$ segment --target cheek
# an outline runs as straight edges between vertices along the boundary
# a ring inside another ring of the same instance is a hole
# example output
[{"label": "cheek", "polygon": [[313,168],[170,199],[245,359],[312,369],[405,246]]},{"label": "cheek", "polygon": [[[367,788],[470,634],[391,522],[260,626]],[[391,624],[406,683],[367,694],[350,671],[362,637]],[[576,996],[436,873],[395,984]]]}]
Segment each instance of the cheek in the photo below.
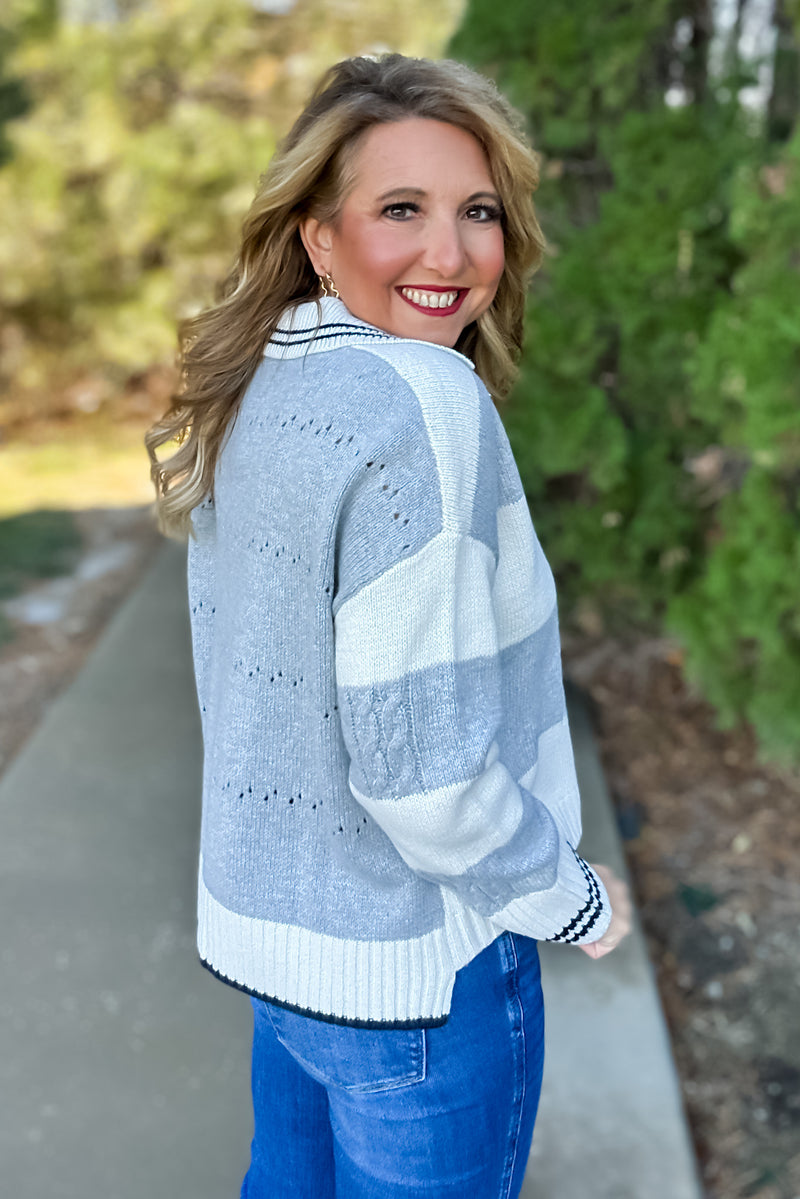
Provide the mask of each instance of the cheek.
[{"label": "cheek", "polygon": [[493,279],[495,288],[499,283],[505,267],[505,255],[504,238],[502,229],[498,228],[495,235],[490,238],[485,249],[484,269],[487,279]]},{"label": "cheek", "polygon": [[403,239],[393,235],[394,231],[379,228],[369,232],[361,231],[360,236],[351,239],[346,248],[346,258],[350,272],[360,276],[360,282],[367,287],[392,282],[394,277],[401,268],[408,254],[403,244]]}]

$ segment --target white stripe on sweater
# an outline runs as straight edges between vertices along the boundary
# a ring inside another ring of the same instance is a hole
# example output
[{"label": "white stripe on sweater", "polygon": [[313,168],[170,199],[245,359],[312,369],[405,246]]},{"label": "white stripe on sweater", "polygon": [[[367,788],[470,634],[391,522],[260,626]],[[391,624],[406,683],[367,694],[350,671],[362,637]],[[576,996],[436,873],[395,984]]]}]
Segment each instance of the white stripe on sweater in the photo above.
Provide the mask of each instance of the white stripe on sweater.
[{"label": "white stripe on sweater", "polygon": [[[556,592],[552,575],[533,528],[526,498],[524,497],[497,510],[498,566],[493,589],[493,602],[500,649],[519,642],[542,627],[551,615],[556,603]],[[530,579],[533,585],[530,589],[519,588],[520,577]]]},{"label": "white stripe on sweater", "polygon": [[572,744],[567,715],[559,723],[544,731],[538,738],[537,762],[520,780],[520,784],[529,792],[544,801],[556,820],[560,829],[574,846],[578,846],[581,836],[580,798],[574,762]]},{"label": "white stripe on sweater", "polygon": [[[494,554],[485,544],[465,535],[457,537],[443,531],[416,553],[404,559],[346,601],[336,613],[336,668],[339,685],[354,687],[401,678],[410,669],[421,670],[441,663],[466,661],[478,657],[496,657],[500,650],[521,641],[541,628],[551,616],[557,599],[553,580],[531,524],[525,499],[498,511],[500,566],[495,574]],[[520,592],[517,562],[538,583],[529,591]]]},{"label": "white stripe on sweater", "polygon": [[485,545],[471,538],[444,532],[433,538],[419,552],[399,562],[344,603],[335,617],[336,673],[339,687],[358,687],[402,678],[409,669],[420,670],[443,663],[453,663],[483,656],[496,657],[498,650],[497,634],[492,617],[491,586],[495,568],[493,552]]},{"label": "white stripe on sweater", "polygon": [[498,761],[499,749],[494,741],[486,758],[486,769],[476,779],[393,800],[377,800],[362,794],[350,780],[352,794],[389,837],[407,864],[413,869],[440,875],[458,875],[464,873],[490,853],[505,846],[516,832],[523,814],[523,804],[519,788],[502,762]]}]

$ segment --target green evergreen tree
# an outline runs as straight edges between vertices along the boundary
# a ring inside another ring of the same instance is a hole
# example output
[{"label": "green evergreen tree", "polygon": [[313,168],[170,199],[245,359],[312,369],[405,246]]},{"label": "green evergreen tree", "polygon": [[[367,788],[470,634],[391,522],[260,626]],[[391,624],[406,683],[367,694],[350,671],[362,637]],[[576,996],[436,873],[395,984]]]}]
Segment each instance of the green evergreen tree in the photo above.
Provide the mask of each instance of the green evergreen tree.
[{"label": "green evergreen tree", "polygon": [[687,646],[689,672],[710,698],[728,725],[743,715],[754,724],[765,751],[778,758],[796,757],[800,740],[800,408],[797,397],[800,380],[800,203],[800,127],[774,160],[748,166],[739,177],[732,217],[732,231],[745,261],[733,277],[731,290],[718,299],[704,342],[698,346],[692,362],[695,409],[715,418],[722,432],[707,482],[716,496],[706,540],[702,574],[669,606],[668,621]]},{"label": "green evergreen tree", "polygon": [[796,395],[798,364],[798,151],[793,139],[778,157],[766,139],[787,139],[772,113],[791,111],[792,77],[784,27],[778,84],[783,98],[758,120],[740,106],[739,89],[755,81],[756,64],[741,63],[735,25],[715,74],[710,69],[713,27],[707,0],[669,0],[645,6],[617,0],[579,0],[565,8],[550,0],[534,5],[471,0],[451,50],[493,74],[526,114],[543,166],[538,208],[552,247],[532,290],[520,381],[504,413],[538,527],[560,579],[565,618],[588,601],[612,628],[665,619],[686,647],[688,670],[728,722],[744,716],[754,723],[766,751],[786,754],[800,745],[800,619],[797,608],[800,441]]},{"label": "green evergreen tree", "polygon": [[[728,232],[729,193],[737,163],[748,150],[735,106],[717,101],[706,85],[707,28],[681,42],[674,29],[688,8],[671,0],[646,6],[581,0],[566,10],[556,4],[491,6],[486,0],[473,0],[452,49],[490,65],[528,116],[534,143],[544,160],[539,204],[552,251],[533,289],[520,382],[505,415],[535,515],[561,580],[566,604],[588,595],[612,617],[625,622],[650,616],[699,569],[703,532],[685,460],[718,435],[692,404],[688,365],[693,346],[701,341],[720,286],[726,285],[740,258]],[[669,84],[680,84],[692,102],[670,107],[665,98]]]}]

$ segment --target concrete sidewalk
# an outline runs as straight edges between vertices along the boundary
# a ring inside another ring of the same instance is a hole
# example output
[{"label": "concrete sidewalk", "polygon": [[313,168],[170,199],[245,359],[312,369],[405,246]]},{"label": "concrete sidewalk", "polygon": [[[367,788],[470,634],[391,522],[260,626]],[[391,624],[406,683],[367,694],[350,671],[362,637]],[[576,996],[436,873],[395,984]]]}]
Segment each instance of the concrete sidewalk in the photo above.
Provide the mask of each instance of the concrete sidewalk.
[{"label": "concrete sidewalk", "polygon": [[[0,1003],[0,1154],[4,1195],[39,1199],[227,1199],[236,1195],[248,1160],[251,1121],[249,1097],[250,1004],[199,967],[194,950],[194,910],[200,786],[200,737],[192,679],[184,580],[185,550],[166,544],[145,579],[108,628],[81,675],[57,702],[0,781],[0,908],[4,917]],[[700,1199],[667,1035],[640,932],[621,949],[597,963],[573,949],[542,946],[548,1018],[548,1055],[540,1114],[523,1197],[536,1199]],[[622,854],[584,711],[573,706],[572,718],[585,810],[584,856],[622,867]]]}]

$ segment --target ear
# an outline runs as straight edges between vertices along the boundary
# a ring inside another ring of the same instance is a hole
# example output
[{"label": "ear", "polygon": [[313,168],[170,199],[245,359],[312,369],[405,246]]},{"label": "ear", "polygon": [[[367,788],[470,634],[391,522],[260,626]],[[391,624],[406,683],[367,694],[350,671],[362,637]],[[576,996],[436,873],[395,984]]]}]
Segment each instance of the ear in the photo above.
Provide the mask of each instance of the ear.
[{"label": "ear", "polygon": [[319,275],[329,274],[333,245],[333,239],[331,225],[322,223],[314,217],[307,217],[299,225],[300,236],[314,270]]}]

